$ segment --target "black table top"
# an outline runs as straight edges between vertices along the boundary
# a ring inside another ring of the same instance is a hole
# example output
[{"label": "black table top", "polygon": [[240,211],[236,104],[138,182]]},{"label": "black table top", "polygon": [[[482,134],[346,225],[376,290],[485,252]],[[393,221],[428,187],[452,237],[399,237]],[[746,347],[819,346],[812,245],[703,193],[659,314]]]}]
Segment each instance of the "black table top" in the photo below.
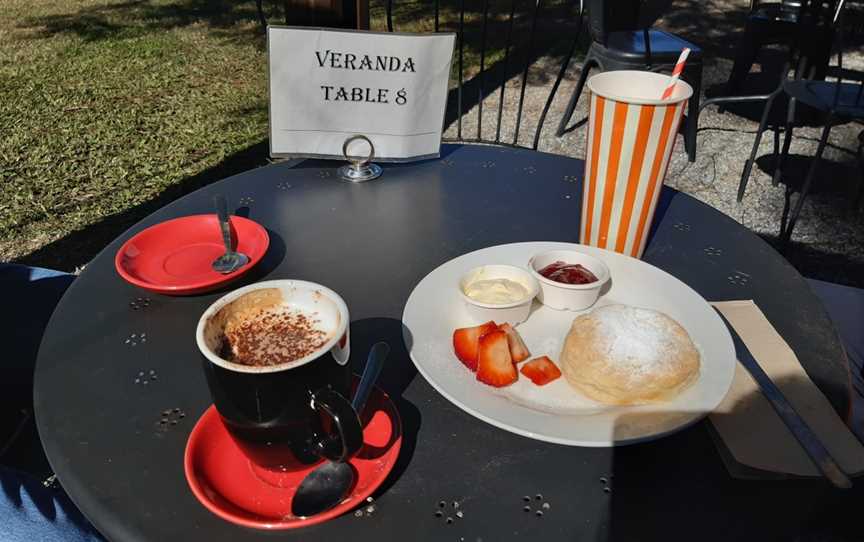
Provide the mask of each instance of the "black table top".
[{"label": "black table top", "polygon": [[[111,540],[438,540],[495,541],[530,537],[550,540],[793,539],[802,533],[843,535],[842,515],[861,495],[859,488],[842,494],[820,480],[742,481],[728,476],[704,422],[659,441],[611,449],[577,448],[534,441],[487,425],[449,403],[418,375],[403,345],[400,320],[405,301],[418,281],[441,263],[478,248],[519,241],[578,241],[582,161],[529,151],[476,146],[444,146],[441,159],[386,167],[382,179],[357,186],[336,180],[334,162],[307,161],[293,168],[283,163],[244,173],[204,188],[161,209],[122,235],[90,263],[64,296],[45,333],[36,369],[35,401],[38,426],[49,459],[65,489],[90,520]],[[191,428],[210,402],[193,335],[202,310],[226,291],[175,298],[146,293],[123,281],[114,271],[113,257],[120,244],[145,227],[176,216],[211,212],[211,196],[223,192],[246,215],[268,228],[272,247],[258,268],[232,287],[267,278],[297,278],[323,283],[343,295],[351,311],[352,362],[358,370],[371,343],[386,339],[395,348],[382,374],[382,387],[395,398],[404,422],[404,447],[394,471],[376,494],[376,514],[359,518],[349,514],[318,526],[272,534],[234,526],[209,513],[193,496],[183,476],[183,451]],[[677,276],[710,300],[755,299],[841,415],[848,409],[848,374],[836,333],[802,277],[766,243],[728,217],[684,194],[665,188],[645,260]],[[450,525],[433,514],[439,501],[461,501],[464,517]],[[540,494],[550,506],[543,518],[523,512],[522,496]],[[167,428],[158,424],[162,410],[180,408],[186,416]],[[159,378],[143,384],[138,373],[154,370]],[[614,486],[608,494],[599,479],[612,476]]]}]

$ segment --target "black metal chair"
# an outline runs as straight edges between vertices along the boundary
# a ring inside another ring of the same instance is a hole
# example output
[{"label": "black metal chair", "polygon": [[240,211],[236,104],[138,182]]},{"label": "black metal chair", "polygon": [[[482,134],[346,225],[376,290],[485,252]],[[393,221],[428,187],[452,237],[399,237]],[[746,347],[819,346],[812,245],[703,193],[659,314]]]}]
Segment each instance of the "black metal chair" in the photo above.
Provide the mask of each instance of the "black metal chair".
[{"label": "black metal chair", "polygon": [[641,11],[643,0],[587,0],[589,26],[592,36],[592,42],[583,62],[580,77],[559,124],[556,134],[560,137],[564,132],[577,104],[591,69],[596,67],[602,71],[631,69],[636,70],[671,71],[684,47],[691,50],[682,78],[693,87],[694,93],[689,103],[685,131],[685,146],[690,162],[695,161],[696,144],[703,60],[701,48],[676,35],[650,28],[659,15],[656,10],[646,17]]},{"label": "black metal chair", "polygon": [[[767,128],[776,98],[782,95],[785,82],[790,76],[794,79],[808,78],[813,79],[826,71],[834,35],[833,17],[839,12],[836,1],[811,0],[803,0],[801,5],[795,32],[788,35],[785,43],[786,59],[780,72],[780,78],[775,89],[770,93],[757,95],[721,96],[704,100],[699,108],[703,109],[710,105],[718,105],[722,111],[724,105],[757,102],[765,102],[760,121],[750,156],[745,162],[737,194],[739,204],[743,199],[761,139],[762,135]],[[780,154],[779,131],[775,130],[774,145],[774,155]],[[787,123],[791,123],[795,115],[794,102],[787,112]],[[775,174],[774,184],[779,181]]]},{"label": "black metal chair", "polygon": [[[817,59],[813,58],[814,51],[821,51],[825,42],[829,43],[828,49],[830,57],[831,43],[835,36],[835,18],[841,11],[843,4],[842,0],[837,6],[819,3],[810,6],[812,20],[808,27],[808,38],[806,44],[795,38],[788,43],[787,58],[781,71],[781,78],[776,89],[768,95],[725,97],[714,98],[703,103],[703,107],[713,103],[736,103],[759,101],[766,101],[750,155],[744,166],[738,188],[737,201],[742,202],[763,134],[768,127],[769,118],[776,99],[784,94],[784,88],[791,74],[792,81],[804,78],[815,80],[817,70],[827,69],[827,60],[821,53],[817,53]],[[792,125],[796,112],[795,102],[791,101],[787,110],[786,126]],[[775,125],[774,138],[774,154],[779,155],[779,131]],[[773,181],[776,186],[779,180],[776,167]],[[788,144],[783,147],[788,152]],[[804,37],[798,34],[799,39]]]},{"label": "black metal chair", "polygon": [[[838,79],[834,81],[823,81],[810,78],[794,78],[784,80],[777,95],[789,97],[789,107],[784,132],[784,143],[778,157],[775,143],[774,184],[781,182],[783,165],[787,158],[793,134],[796,105],[800,102],[825,114],[825,123],[815,155],[809,167],[798,196],[790,215],[791,199],[794,189],[793,183],[787,183],[785,203],[781,219],[779,238],[782,246],[788,243],[805,201],[809,193],[832,128],[838,124],[855,120],[864,121],[864,80],[854,83],[842,81],[842,18],[846,1],[839,0],[826,29],[834,36],[834,47],[838,56]],[[756,137],[749,162],[752,166],[765,126],[761,125]],[[742,199],[749,177],[750,169],[746,167],[740,183],[738,200]],[[859,206],[864,190],[863,178],[854,205]],[[864,168],[861,142],[858,151],[859,167]],[[771,108],[770,101],[766,106],[766,110]]]},{"label": "black metal chair", "polygon": [[725,95],[734,95],[740,90],[760,51],[764,46],[772,44],[789,44],[799,35],[806,34],[806,30],[801,31],[806,17],[807,4],[802,5],[802,0],[782,0],[778,2],[762,2],[758,0],[751,0],[750,8],[743,33],[736,48],[733,67],[726,85]]}]

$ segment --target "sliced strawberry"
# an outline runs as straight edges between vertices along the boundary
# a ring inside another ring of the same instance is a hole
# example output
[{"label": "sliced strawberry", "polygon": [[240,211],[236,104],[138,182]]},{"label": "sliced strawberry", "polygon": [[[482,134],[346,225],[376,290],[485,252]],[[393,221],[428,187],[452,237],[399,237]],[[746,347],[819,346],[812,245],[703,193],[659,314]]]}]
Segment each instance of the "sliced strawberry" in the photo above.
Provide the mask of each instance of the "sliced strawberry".
[{"label": "sliced strawberry", "polygon": [[496,387],[503,387],[511,384],[519,378],[510,354],[506,332],[498,329],[482,336],[479,343],[478,361],[476,379],[484,383]]},{"label": "sliced strawberry", "polygon": [[522,366],[520,372],[531,380],[536,385],[542,386],[559,378],[562,374],[558,367],[546,356],[541,356],[530,361]]},{"label": "sliced strawberry", "polygon": [[504,323],[499,326],[499,328],[507,333],[508,343],[511,356],[514,363],[519,363],[529,358],[531,355],[519,333],[508,323]]},{"label": "sliced strawberry", "polygon": [[480,338],[484,335],[498,328],[494,321],[490,321],[479,326],[456,329],[453,334],[453,344],[455,353],[458,359],[467,367],[472,371],[477,371],[478,347]]}]

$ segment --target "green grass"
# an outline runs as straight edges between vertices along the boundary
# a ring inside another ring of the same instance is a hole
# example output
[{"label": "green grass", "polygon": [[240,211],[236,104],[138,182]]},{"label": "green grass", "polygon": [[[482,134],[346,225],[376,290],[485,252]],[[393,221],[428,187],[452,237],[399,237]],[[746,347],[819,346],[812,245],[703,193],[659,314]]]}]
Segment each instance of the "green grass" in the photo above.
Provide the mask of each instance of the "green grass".
[{"label": "green grass", "polygon": [[[207,182],[266,163],[267,103],[265,40],[257,22],[254,1],[205,0],[4,0],[0,18],[0,261],[22,261],[70,269],[89,260],[97,250],[131,224],[165,203]],[[486,67],[503,58],[510,0],[490,0]],[[466,2],[464,67],[466,80],[478,71],[482,21],[480,1]],[[394,29],[404,31],[433,31],[433,2],[421,2],[395,2]],[[531,1],[519,0],[514,31],[513,59],[524,58]],[[458,29],[458,2],[441,3],[441,30]],[[550,44],[563,41],[541,28],[535,50],[561,54]],[[380,1],[372,6],[372,29],[386,30],[384,6]],[[564,2],[551,1],[548,21],[569,16]]]},{"label": "green grass", "polygon": [[[252,20],[244,19],[220,26],[160,8],[177,4],[166,2],[127,3],[131,8],[109,9],[119,3],[7,0],[0,15],[0,121],[2,133],[0,140],[0,259],[9,260],[21,257],[65,235],[158,197],[170,186],[220,163],[224,158],[262,140],[266,136],[267,116],[263,41]],[[80,263],[87,255],[63,254],[57,258],[60,265]]]}]

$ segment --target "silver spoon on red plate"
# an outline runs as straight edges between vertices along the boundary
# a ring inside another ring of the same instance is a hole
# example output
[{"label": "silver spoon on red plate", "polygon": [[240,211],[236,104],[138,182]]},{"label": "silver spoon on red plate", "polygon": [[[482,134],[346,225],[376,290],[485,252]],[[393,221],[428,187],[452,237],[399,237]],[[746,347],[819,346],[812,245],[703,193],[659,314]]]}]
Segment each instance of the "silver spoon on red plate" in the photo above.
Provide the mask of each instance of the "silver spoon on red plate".
[{"label": "silver spoon on red plate", "polygon": [[249,256],[235,250],[233,244],[229,219],[227,201],[224,196],[217,194],[214,198],[214,202],[216,206],[220,229],[226,252],[212,262],[212,267],[217,273],[228,274],[234,272],[249,263]]},{"label": "silver spoon on red plate", "polygon": [[[308,474],[298,488],[292,500],[292,513],[299,517],[308,517],[325,511],[340,503],[348,493],[355,481],[354,469],[346,462],[336,461],[327,461]],[[386,342],[377,342],[370,351],[366,365],[352,402],[355,412],[360,416],[391,348]]]}]

